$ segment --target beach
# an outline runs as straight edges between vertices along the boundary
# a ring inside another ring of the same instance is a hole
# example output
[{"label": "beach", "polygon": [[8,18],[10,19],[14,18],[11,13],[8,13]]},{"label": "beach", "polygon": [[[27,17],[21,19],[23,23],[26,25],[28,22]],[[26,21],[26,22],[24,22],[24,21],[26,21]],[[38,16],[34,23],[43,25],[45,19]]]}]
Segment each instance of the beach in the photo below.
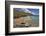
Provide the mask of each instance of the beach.
[{"label": "beach", "polygon": [[25,16],[27,17],[23,17],[17,18],[13,20],[14,22],[14,27],[35,27],[39,26],[39,16]]}]

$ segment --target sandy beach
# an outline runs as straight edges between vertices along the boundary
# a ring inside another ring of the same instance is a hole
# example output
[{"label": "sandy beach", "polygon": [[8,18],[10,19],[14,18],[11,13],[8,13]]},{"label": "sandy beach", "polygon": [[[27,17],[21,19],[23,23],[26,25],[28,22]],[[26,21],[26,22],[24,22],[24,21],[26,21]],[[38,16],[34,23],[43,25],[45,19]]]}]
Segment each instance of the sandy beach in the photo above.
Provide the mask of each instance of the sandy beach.
[{"label": "sandy beach", "polygon": [[32,17],[28,16],[24,17],[22,17],[14,19],[14,27],[29,27],[29,26],[33,27],[34,25],[33,20],[32,22]]}]

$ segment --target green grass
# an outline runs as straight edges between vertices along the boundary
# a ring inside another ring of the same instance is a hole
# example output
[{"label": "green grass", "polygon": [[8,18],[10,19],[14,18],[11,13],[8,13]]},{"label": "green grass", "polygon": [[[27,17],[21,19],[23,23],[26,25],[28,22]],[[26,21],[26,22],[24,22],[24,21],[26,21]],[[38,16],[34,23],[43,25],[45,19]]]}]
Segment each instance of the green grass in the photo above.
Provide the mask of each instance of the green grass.
[{"label": "green grass", "polygon": [[31,13],[19,12],[14,12],[14,16],[15,18],[20,17],[29,16],[27,15]]}]

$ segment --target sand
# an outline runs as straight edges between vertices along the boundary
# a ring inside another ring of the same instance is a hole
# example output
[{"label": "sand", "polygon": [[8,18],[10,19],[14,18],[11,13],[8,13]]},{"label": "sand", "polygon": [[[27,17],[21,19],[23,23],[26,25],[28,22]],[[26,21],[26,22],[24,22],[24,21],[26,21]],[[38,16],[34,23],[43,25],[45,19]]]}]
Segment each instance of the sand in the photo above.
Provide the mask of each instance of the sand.
[{"label": "sand", "polygon": [[31,17],[29,16],[25,16],[27,17],[22,17],[14,19],[14,27],[24,27],[28,26],[29,28],[29,26],[33,27],[34,25],[34,24]]}]

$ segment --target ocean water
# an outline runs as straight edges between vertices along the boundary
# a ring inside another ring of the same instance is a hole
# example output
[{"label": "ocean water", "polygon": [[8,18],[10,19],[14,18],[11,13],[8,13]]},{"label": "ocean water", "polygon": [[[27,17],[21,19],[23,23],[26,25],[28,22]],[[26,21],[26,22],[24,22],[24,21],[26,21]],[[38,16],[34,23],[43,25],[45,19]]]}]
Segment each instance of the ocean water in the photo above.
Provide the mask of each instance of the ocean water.
[{"label": "ocean water", "polygon": [[31,16],[32,18],[32,22],[33,22],[35,26],[39,26],[39,16]]}]

